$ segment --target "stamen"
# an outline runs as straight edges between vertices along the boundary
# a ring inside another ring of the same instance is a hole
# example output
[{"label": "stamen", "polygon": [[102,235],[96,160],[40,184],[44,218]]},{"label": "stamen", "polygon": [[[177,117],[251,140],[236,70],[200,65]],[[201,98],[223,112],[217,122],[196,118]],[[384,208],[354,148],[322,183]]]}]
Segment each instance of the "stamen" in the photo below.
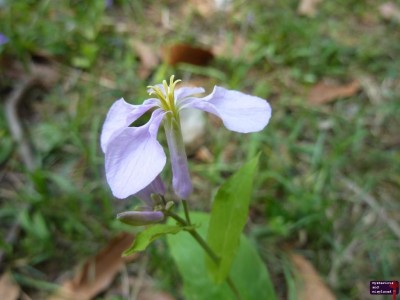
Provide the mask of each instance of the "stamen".
[{"label": "stamen", "polygon": [[174,90],[177,83],[181,81],[182,80],[178,80],[174,81],[174,75],[171,75],[169,82],[169,86],[166,80],[163,80],[162,84],[164,88],[164,93],[162,90],[159,86],[147,86],[150,90],[148,95],[153,95],[153,94],[160,100],[162,107],[165,111],[169,111],[173,112],[174,116],[176,114],[175,109],[175,99]]}]

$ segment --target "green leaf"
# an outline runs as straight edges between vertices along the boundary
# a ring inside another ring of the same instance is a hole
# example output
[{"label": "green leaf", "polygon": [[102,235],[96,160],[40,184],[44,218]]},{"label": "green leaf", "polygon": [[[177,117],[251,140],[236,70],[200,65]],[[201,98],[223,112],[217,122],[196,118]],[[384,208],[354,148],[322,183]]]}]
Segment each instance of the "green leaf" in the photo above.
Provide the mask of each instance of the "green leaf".
[{"label": "green leaf", "polygon": [[247,219],[248,213],[248,209],[252,192],[254,175],[258,165],[258,156],[248,162],[243,166],[220,187],[215,197],[212,209],[208,233],[207,238],[207,242],[220,258],[218,266],[211,260],[207,258],[207,266],[212,275],[214,280],[218,283],[222,283],[228,275],[240,241],[240,236]]},{"label": "green leaf", "polygon": [[135,252],[144,251],[148,245],[156,239],[164,235],[169,234],[175,234],[182,230],[182,228],[178,226],[172,225],[161,224],[157,224],[149,227],[144,230],[137,235],[130,248],[129,248],[123,252],[123,256],[127,256],[132,254]]},{"label": "green leaf", "polygon": [[[234,295],[226,282],[218,285],[214,284],[205,265],[205,252],[199,245],[190,235],[186,232],[178,235],[168,235],[167,241],[173,258],[177,265],[182,276],[184,285],[183,288],[184,299],[191,300],[208,300],[212,299],[225,300],[230,300],[235,299]],[[263,262],[253,244],[243,235],[242,235],[239,249],[231,270],[231,278],[238,289],[242,300],[258,300],[263,299],[276,300],[277,298],[267,270]],[[191,213],[192,222],[200,225],[197,229],[200,235],[204,238],[207,232],[207,227],[209,220],[209,215],[202,213]]]}]

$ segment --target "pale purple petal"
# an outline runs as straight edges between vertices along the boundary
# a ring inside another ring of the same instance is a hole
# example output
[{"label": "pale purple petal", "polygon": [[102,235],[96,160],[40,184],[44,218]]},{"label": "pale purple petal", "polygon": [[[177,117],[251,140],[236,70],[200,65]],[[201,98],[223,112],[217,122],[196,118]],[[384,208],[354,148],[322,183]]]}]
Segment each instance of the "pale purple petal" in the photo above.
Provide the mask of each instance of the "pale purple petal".
[{"label": "pale purple petal", "polygon": [[165,114],[159,109],[153,112],[151,119],[148,123],[140,127],[127,127],[110,141],[106,149],[105,157],[106,173],[107,180],[114,196],[121,199],[137,193],[150,184],[163,169],[166,162],[166,157],[163,149],[157,140],[157,132],[160,124]]},{"label": "pale purple petal", "polygon": [[0,45],[2,45],[8,43],[9,40],[8,37],[1,33],[0,34]]},{"label": "pale purple petal", "polygon": [[173,176],[173,187],[176,194],[182,199],[187,199],[192,192],[192,185],[188,165],[187,157],[183,140],[180,127],[174,119],[164,121],[164,126],[167,139],[168,146],[170,154]]},{"label": "pale purple petal", "polygon": [[153,201],[151,197],[152,194],[156,194],[163,195],[165,194],[165,187],[163,182],[160,176],[158,175],[150,184],[143,189],[134,195],[144,201],[151,207],[153,206]]},{"label": "pale purple petal", "polygon": [[101,147],[104,153],[106,151],[107,147],[113,136],[117,135],[151,108],[157,105],[157,99],[149,99],[145,101],[142,105],[133,105],[128,103],[122,98],[115,102],[111,107],[108,113],[102,129],[101,138]]},{"label": "pale purple petal", "polygon": [[262,130],[268,123],[271,116],[271,108],[267,101],[263,99],[236,91],[226,89],[221,87],[215,86],[213,92],[209,95],[203,98],[188,98],[181,103],[180,109],[189,108],[196,108],[216,115],[221,118],[225,126],[230,130],[243,133],[254,132]]},{"label": "pale purple petal", "polygon": [[122,222],[130,225],[137,226],[147,225],[161,222],[164,218],[164,214],[160,211],[128,211],[117,214],[117,219]]},{"label": "pale purple petal", "polygon": [[179,106],[179,105],[186,97],[191,96],[197,94],[203,93],[205,92],[204,88],[198,87],[183,87],[178,89],[176,89],[174,94],[176,101],[177,105]]}]

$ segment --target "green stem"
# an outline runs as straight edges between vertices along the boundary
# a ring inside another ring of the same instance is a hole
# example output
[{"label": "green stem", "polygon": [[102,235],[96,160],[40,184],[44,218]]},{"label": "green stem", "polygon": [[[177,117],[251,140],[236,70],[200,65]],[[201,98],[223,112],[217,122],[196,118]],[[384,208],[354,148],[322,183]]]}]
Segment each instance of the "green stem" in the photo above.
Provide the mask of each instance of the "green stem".
[{"label": "green stem", "polygon": [[189,212],[188,205],[186,200],[182,200],[183,208],[184,206],[184,211],[187,223],[190,225],[191,225],[191,222]]},{"label": "green stem", "polygon": [[[220,259],[201,236],[196,229],[189,226],[191,225],[189,215],[187,204],[185,200],[183,200],[183,205],[185,209],[185,213],[187,221],[182,218],[178,215],[170,211],[167,212],[167,216],[168,215],[177,221],[180,225],[185,227],[189,227],[185,229],[199,244],[209,256],[216,265],[220,264]],[[228,275],[227,279],[227,283],[234,294],[237,300],[242,300],[239,292],[236,286],[230,276]]]}]

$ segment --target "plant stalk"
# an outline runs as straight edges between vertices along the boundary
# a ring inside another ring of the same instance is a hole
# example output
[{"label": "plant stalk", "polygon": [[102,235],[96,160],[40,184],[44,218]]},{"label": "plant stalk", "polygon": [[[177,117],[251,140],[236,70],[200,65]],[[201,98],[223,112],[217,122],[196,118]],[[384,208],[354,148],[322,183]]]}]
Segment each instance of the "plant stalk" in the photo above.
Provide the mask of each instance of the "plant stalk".
[{"label": "plant stalk", "polygon": [[186,200],[182,200],[183,208],[184,206],[184,211],[187,223],[190,225],[191,225],[191,222],[189,212],[188,205]]}]

